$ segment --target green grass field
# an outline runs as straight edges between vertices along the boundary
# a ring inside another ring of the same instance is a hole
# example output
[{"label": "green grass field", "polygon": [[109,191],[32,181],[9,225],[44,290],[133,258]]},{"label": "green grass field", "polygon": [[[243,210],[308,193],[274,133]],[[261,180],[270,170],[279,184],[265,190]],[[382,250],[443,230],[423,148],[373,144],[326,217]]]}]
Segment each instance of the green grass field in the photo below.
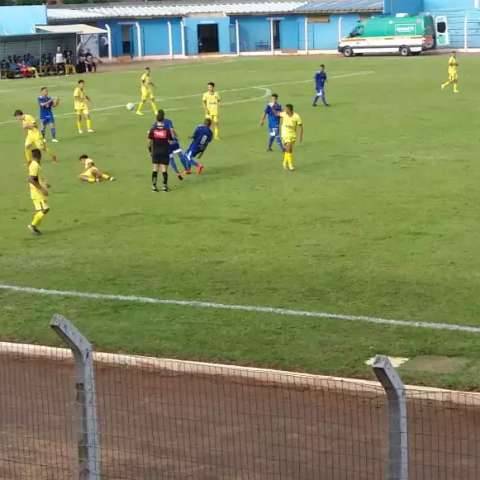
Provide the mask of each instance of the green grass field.
[{"label": "green grass field", "polygon": [[[189,177],[182,183],[171,177],[171,194],[150,192],[150,167],[145,138],[153,117],[137,117],[120,105],[137,100],[139,69],[85,76],[92,101],[95,134],[77,136],[72,111],[72,91],[78,77],[0,82],[0,124],[2,171],[0,178],[0,283],[55,289],[279,307],[408,320],[480,326],[480,197],[478,57],[461,57],[461,94],[439,91],[446,73],[446,56],[406,58],[243,58],[153,67],[159,104],[175,122],[185,148],[194,126],[202,120],[200,97],[208,80],[215,80],[223,98],[221,141],[211,145],[204,158],[205,175]],[[59,344],[47,325],[52,314],[59,311],[75,322],[99,349],[265,366],[330,374],[367,377],[372,376],[364,361],[376,353],[413,358],[423,367],[401,369],[406,381],[469,389],[480,387],[480,336],[475,334],[247,312],[34,295],[0,290],[0,335],[3,340]],[[15,107],[37,115],[36,96],[43,83],[62,100],[57,112],[59,165],[45,161],[44,172],[52,187],[50,198],[51,211],[42,226],[44,236],[34,239],[26,229],[32,211],[23,159],[23,135],[20,125],[11,120]],[[279,93],[281,103],[292,102],[305,121],[305,141],[296,150],[297,172],[284,173],[279,152],[266,153],[266,129],[258,126],[267,87]],[[81,170],[77,157],[86,152],[102,167],[119,178],[114,184],[84,185],[76,179]],[[313,72],[323,60],[328,66],[330,109],[311,107]],[[461,367],[437,369],[437,356]]]}]

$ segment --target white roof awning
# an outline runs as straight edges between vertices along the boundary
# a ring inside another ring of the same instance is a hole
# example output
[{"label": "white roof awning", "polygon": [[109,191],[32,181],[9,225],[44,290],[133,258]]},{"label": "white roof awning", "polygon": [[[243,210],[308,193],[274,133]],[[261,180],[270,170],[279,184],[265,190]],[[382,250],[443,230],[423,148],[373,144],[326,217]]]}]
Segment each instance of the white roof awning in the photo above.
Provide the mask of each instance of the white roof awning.
[{"label": "white roof awning", "polygon": [[37,31],[43,32],[54,33],[74,33],[82,35],[107,33],[107,31],[103,29],[85,24],[72,24],[68,25],[50,25],[36,26]]}]

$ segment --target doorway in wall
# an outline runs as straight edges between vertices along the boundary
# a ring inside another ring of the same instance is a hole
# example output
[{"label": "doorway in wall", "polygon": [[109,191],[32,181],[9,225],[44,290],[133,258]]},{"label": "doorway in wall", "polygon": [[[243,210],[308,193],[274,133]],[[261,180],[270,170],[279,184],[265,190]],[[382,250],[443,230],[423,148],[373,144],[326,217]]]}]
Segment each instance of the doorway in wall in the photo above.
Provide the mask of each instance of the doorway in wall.
[{"label": "doorway in wall", "polygon": [[280,20],[273,20],[272,24],[273,34],[273,47],[276,51],[280,49]]},{"label": "doorway in wall", "polygon": [[122,30],[122,54],[125,55],[133,55],[132,46],[132,34],[133,34],[131,25],[123,25],[121,26]]},{"label": "doorway in wall", "polygon": [[199,24],[197,28],[198,44],[198,53],[218,53],[219,51],[218,24]]}]

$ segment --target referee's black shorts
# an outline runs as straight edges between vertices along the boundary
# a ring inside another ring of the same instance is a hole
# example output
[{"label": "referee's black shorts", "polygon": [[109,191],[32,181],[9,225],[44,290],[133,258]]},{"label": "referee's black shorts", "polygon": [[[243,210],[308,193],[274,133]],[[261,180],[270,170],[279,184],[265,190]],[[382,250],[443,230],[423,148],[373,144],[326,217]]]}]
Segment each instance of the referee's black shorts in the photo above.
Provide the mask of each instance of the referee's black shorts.
[{"label": "referee's black shorts", "polygon": [[155,164],[169,165],[169,154],[167,153],[153,153],[151,159],[152,157],[152,163]]}]

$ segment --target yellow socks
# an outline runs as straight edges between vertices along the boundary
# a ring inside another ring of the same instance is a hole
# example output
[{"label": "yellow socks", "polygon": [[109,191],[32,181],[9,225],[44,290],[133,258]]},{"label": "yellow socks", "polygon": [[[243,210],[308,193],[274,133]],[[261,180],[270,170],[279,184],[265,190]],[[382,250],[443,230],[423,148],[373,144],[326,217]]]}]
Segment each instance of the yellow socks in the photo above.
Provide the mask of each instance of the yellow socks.
[{"label": "yellow socks", "polygon": [[86,123],[87,124],[87,128],[88,130],[92,130],[92,120],[89,118],[87,118]]},{"label": "yellow socks", "polygon": [[104,181],[106,181],[110,180],[111,176],[108,174],[107,173],[103,173],[101,176]]},{"label": "yellow socks", "polygon": [[31,224],[36,227],[37,226],[40,224],[43,219],[45,215],[46,214],[42,211],[39,211],[34,214],[33,219]]},{"label": "yellow socks", "polygon": [[152,99],[151,103],[152,111],[153,111],[156,116],[158,112],[158,110],[154,101]]},{"label": "yellow socks", "polygon": [[219,129],[218,127],[214,127],[214,138],[218,140],[220,138],[219,135]]},{"label": "yellow socks", "polygon": [[284,155],[283,165],[284,169],[293,169],[293,153],[287,152],[285,152]]},{"label": "yellow socks", "polygon": [[76,124],[77,126],[78,131],[81,132],[82,130],[82,125],[81,120],[77,120]]},{"label": "yellow socks", "polygon": [[142,109],[143,109],[144,103],[142,100],[138,105],[137,109],[137,113],[141,113]]}]

